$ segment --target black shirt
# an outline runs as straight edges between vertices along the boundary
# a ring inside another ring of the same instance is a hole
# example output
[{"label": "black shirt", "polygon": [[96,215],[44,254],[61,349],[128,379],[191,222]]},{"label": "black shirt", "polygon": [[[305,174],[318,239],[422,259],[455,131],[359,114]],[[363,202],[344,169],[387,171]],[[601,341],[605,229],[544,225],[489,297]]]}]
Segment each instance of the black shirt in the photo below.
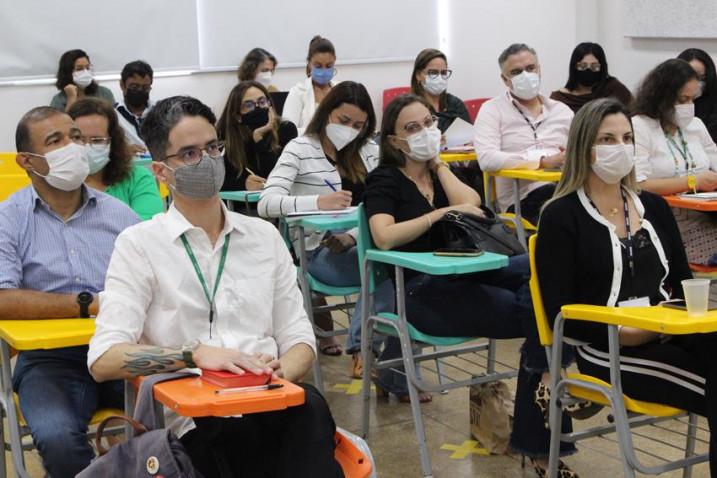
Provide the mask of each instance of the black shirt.
[{"label": "black shirt", "polygon": [[[280,123],[278,134],[279,138],[279,149],[275,152],[270,147],[270,136],[266,135],[260,142],[256,143],[252,140],[245,143],[245,151],[248,167],[260,177],[267,178],[274,167],[284,147],[288,142],[297,137],[297,130],[295,125],[287,120]],[[239,174],[237,168],[226,156],[224,159],[226,171],[222,191],[241,191],[246,190],[246,180],[249,174],[246,168]]]},{"label": "black shirt", "polygon": [[446,92],[445,106],[442,110],[436,113],[438,120],[438,127],[441,132],[445,132],[455,119],[458,117],[469,123],[471,122],[468,111],[463,101],[459,98]]},{"label": "black shirt", "polygon": [[[580,303],[585,304],[606,305],[610,296],[613,278],[613,256],[612,243],[608,228],[593,218],[579,200],[577,193],[573,193],[549,204],[542,212],[538,230],[536,262],[545,309],[551,323],[563,305]],[[623,259],[623,270],[618,299],[622,300],[634,295],[650,297],[653,303],[661,299],[659,288],[661,284],[674,297],[682,297],[681,280],[692,277],[678,228],[671,210],[663,198],[647,192],[643,192],[638,196],[644,207],[644,217],[653,227],[665,253],[669,271],[664,283],[661,282],[665,272],[652,242],[645,243],[643,233],[639,234],[640,247],[636,252],[636,290],[631,290],[630,284],[626,282],[627,261]],[[577,321],[567,321],[565,325],[565,335],[604,348],[607,343],[606,325]]]},{"label": "black shirt", "polygon": [[[431,173],[434,191],[434,202],[432,206],[419,190],[415,183],[408,178],[398,167],[390,166],[380,166],[368,175],[364,200],[364,205],[368,219],[375,214],[387,214],[392,216],[397,224],[398,223],[410,220],[432,211],[450,205],[442,185],[436,175]],[[427,232],[410,242],[393,248],[398,251],[411,252],[429,252],[433,250],[430,239],[430,234]]]}]

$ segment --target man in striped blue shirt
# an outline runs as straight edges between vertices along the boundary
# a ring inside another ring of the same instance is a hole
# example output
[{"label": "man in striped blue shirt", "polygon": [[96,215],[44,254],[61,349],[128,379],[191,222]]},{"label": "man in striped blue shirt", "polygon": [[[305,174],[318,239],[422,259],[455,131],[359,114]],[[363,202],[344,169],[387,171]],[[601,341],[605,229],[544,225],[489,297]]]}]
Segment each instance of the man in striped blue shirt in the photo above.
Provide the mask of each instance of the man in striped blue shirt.
[{"label": "man in striped blue shirt", "polygon": [[[17,192],[0,204],[0,319],[28,319],[90,317],[98,312],[97,293],[103,289],[105,275],[116,236],[127,227],[140,221],[137,215],[120,201],[83,185],[89,170],[82,134],[68,115],[48,107],[38,107],[28,112],[19,122],[16,133],[17,162],[30,176],[32,185]],[[111,406],[123,408],[122,381],[96,384],[89,375],[86,364],[87,346],[20,352],[13,378],[13,386],[19,397],[21,410],[29,426],[48,473],[53,477],[73,477],[89,464],[94,455],[85,437],[89,420],[97,408]]]}]

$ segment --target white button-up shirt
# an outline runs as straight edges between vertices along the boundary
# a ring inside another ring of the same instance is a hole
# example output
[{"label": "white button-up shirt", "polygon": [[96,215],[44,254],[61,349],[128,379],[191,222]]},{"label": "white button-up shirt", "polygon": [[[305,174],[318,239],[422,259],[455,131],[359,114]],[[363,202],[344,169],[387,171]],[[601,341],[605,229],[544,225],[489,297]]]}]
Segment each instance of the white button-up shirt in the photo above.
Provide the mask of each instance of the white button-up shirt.
[{"label": "white button-up shirt", "polygon": [[[565,148],[573,113],[565,104],[540,96],[543,107],[539,116],[535,117],[506,91],[483,104],[476,119],[474,127],[475,132],[474,145],[481,170],[490,172],[505,169],[538,169],[541,157],[559,153],[561,148]],[[512,180],[498,177],[496,181],[497,204],[502,212],[514,203]],[[520,196],[521,200],[533,190],[545,184],[541,182],[520,181]]]},{"label": "white button-up shirt", "polygon": [[[642,115],[636,115],[632,120],[634,130],[636,161],[635,165],[636,179],[640,182],[650,179],[658,179],[679,177],[688,175],[688,167],[685,160],[677,149],[668,145],[668,140],[658,120]],[[703,122],[698,118],[694,118],[683,131],[683,136],[691,156],[690,163],[694,160],[694,167],[691,172],[698,173],[710,170],[717,171],[717,148]],[[682,149],[681,138],[676,134],[673,138],[680,150]]]},{"label": "white button-up shirt", "polygon": [[[152,219],[129,228],[118,236],[107,273],[105,289],[100,295],[100,311],[96,321],[96,332],[90,342],[88,361],[89,367],[113,345],[124,343],[149,344],[176,349],[197,338],[204,344],[239,350],[248,354],[259,352],[279,357],[296,344],[304,343],[316,350],[314,332],[303,307],[302,297],[297,286],[296,270],[286,246],[276,229],[268,222],[224,210],[225,224],[216,244],[212,245],[203,229],[192,226],[172,204],[167,213],[157,215]],[[215,298],[216,311],[210,338],[209,305],[190,259],[180,239],[181,234],[186,235],[211,294],[213,289],[225,236],[231,234],[225,266]],[[192,420],[168,415],[168,424],[180,435],[194,427]]]}]

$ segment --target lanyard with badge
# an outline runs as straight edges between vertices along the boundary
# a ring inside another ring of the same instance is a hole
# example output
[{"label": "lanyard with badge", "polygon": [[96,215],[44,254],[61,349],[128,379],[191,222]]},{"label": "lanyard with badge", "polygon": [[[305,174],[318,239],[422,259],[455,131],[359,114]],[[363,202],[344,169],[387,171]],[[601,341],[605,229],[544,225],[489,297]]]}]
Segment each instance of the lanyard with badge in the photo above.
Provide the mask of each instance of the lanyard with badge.
[{"label": "lanyard with badge", "polygon": [[518,111],[529,126],[531,129],[533,133],[534,139],[537,143],[538,140],[537,129],[539,128],[542,123],[542,121],[538,122],[534,124],[514,102],[513,104],[514,106]]},{"label": "lanyard with badge", "polygon": [[[623,203],[624,217],[626,233],[626,246],[628,258],[628,268],[633,289],[632,291],[634,294],[635,268],[633,236],[631,230],[631,224],[629,206],[625,192],[621,187],[621,194]],[[617,305],[620,307],[629,307],[650,306],[649,297],[637,297],[633,295],[627,299],[619,302]],[[599,212],[598,208],[590,198],[590,202],[595,209]]]},{"label": "lanyard with badge", "polygon": [[191,261],[204,293],[209,305],[209,322],[210,328],[209,335],[211,340],[212,328],[212,324],[216,314],[216,311],[214,301],[222,275],[224,269],[230,238],[230,234],[226,234],[222,250],[221,255],[213,290],[211,296],[210,296],[207,284],[191,247],[185,235],[183,233],[180,238]]},{"label": "lanyard with badge", "polygon": [[672,136],[665,135],[668,148],[673,158],[675,170],[675,176],[680,178],[679,163],[678,158],[674,151],[676,150],[685,162],[685,168],[688,178],[688,187],[696,192],[696,180],[695,175],[696,163],[690,151],[687,143],[682,132],[681,128],[677,128],[677,132],[679,136],[680,142],[682,147],[680,147]]}]

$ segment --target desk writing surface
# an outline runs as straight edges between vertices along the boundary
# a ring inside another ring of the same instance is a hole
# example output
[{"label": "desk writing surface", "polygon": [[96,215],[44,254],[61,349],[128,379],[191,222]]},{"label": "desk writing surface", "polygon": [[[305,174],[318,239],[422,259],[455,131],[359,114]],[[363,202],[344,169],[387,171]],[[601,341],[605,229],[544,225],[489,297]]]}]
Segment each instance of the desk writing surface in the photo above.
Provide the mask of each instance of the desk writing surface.
[{"label": "desk writing surface", "polygon": [[703,200],[686,198],[682,196],[672,195],[667,196],[663,196],[670,206],[678,208],[689,209],[700,211],[717,211],[717,201],[713,200]]},{"label": "desk writing surface", "polygon": [[0,320],[0,338],[5,341],[12,347],[18,350],[50,349],[83,345],[87,345],[95,330],[95,319],[74,318],[69,319],[19,320]]},{"label": "desk writing surface", "polygon": [[[214,416],[218,417],[281,410],[304,403],[304,391],[301,387],[283,379],[275,379],[271,382],[283,384],[282,388],[266,391],[218,394],[214,392],[221,388],[204,381],[197,376],[157,383],[154,387],[154,398],[166,407],[181,416],[191,417]],[[142,377],[134,380],[133,384],[137,386],[141,383]]]},{"label": "desk writing surface", "polygon": [[566,319],[592,321],[609,324],[631,326],[660,333],[678,335],[696,333],[708,333],[717,331],[717,310],[708,312],[702,317],[689,317],[686,311],[659,306],[639,307],[613,307],[578,304],[564,305],[561,309],[563,315]]}]

